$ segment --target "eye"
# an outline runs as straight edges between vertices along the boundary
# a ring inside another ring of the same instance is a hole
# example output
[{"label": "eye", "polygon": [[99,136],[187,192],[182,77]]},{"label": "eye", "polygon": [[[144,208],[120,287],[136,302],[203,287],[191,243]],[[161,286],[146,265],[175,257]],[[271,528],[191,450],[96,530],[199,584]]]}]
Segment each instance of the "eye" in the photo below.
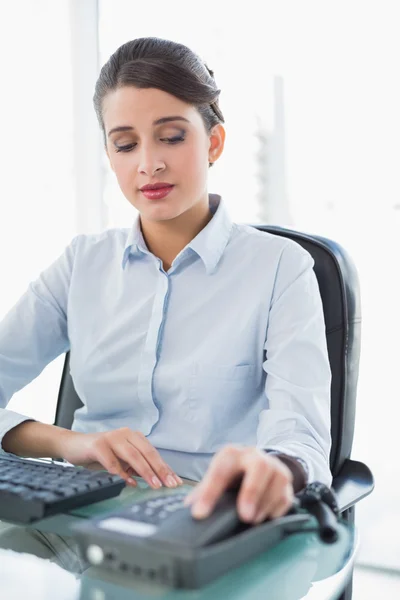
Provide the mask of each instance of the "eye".
[{"label": "eye", "polygon": [[183,141],[184,141],[185,137],[181,135],[178,135],[171,138],[161,138],[161,141],[166,141],[166,142],[171,144],[176,143]]},{"label": "eye", "polygon": [[116,146],[115,149],[116,152],[128,152],[133,149],[136,145],[137,144],[128,144],[130,145],[122,146]]},{"label": "eye", "polygon": [[[183,142],[185,138],[183,135],[179,135],[169,138],[160,138],[160,140],[169,144],[175,144],[181,142]],[[134,143],[129,145],[121,146],[116,146],[115,149],[116,152],[128,152],[134,149],[134,147],[138,144]]]}]

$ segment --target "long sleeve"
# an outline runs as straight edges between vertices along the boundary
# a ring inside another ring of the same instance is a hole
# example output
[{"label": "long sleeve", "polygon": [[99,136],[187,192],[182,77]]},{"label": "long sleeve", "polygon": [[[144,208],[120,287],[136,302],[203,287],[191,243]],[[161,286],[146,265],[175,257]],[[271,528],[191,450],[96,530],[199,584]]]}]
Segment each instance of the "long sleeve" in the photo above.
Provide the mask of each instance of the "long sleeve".
[{"label": "long sleeve", "polygon": [[266,359],[262,366],[267,374],[265,383],[266,409],[260,412],[257,433],[257,447],[274,450],[293,456],[297,456],[305,461],[309,472],[308,481],[318,480],[330,486],[332,478],[329,467],[329,455],[331,443],[330,428],[330,396],[331,374],[327,349],[323,309],[317,281],[313,268],[314,262],[310,254],[296,244],[290,243],[283,250],[277,273],[270,310],[265,346]]},{"label": "long sleeve", "polygon": [[5,409],[13,394],[35,379],[50,362],[69,348],[67,321],[67,311],[68,293],[73,265],[75,237],[59,258],[43,271],[35,281],[31,282],[23,295],[0,322],[0,452],[5,453],[1,448],[1,441],[7,431],[30,418],[24,415]]}]

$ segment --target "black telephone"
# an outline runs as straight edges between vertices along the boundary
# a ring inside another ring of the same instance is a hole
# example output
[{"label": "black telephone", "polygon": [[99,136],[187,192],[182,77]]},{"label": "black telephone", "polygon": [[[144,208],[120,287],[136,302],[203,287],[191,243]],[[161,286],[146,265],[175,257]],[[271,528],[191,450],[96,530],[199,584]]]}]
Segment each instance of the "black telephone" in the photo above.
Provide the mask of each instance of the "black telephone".
[{"label": "black telephone", "polygon": [[223,540],[244,525],[239,519],[236,508],[236,493],[231,491],[224,494],[209,517],[205,519],[199,520],[192,517],[190,508],[183,505],[186,493],[178,493],[166,496],[139,501],[128,508],[113,513],[98,521],[97,526],[104,531],[120,532],[142,538],[147,538],[153,542],[189,548],[200,548]]},{"label": "black telephone", "polygon": [[311,512],[302,508],[298,500],[287,515],[278,519],[268,520],[258,525],[241,522],[236,509],[238,489],[225,491],[209,517],[199,520],[191,516],[191,506],[184,506],[185,493],[175,493],[164,496],[153,496],[116,511],[88,520],[73,527],[76,538],[89,562],[99,568],[124,573],[130,577],[179,588],[199,588],[231,569],[245,562],[276,544],[288,535],[307,527],[313,519]]}]

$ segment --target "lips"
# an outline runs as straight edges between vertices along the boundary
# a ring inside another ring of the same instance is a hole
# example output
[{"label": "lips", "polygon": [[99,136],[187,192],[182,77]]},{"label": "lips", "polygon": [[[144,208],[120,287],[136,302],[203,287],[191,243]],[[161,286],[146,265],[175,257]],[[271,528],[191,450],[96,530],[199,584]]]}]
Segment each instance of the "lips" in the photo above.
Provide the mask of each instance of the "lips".
[{"label": "lips", "polygon": [[148,184],[139,189],[142,191],[148,191],[161,189],[165,189],[173,187],[173,184],[166,183],[162,182],[154,184]]},{"label": "lips", "polygon": [[169,195],[174,188],[173,184],[168,186],[160,187],[156,189],[143,189],[141,190],[143,194],[147,199],[152,200],[160,200],[164,198]]}]

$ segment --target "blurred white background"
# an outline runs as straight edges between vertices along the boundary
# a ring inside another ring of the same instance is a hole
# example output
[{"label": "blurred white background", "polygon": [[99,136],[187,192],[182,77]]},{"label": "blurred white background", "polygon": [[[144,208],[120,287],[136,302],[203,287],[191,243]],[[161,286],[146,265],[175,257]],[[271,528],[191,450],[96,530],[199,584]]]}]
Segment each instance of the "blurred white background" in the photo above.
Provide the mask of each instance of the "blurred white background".
[{"label": "blurred white background", "polygon": [[[356,578],[355,599],[372,597],[375,570],[392,574],[385,590],[399,590],[400,560],[400,486],[397,467],[400,406],[397,377],[400,289],[397,280],[400,257],[400,89],[398,17],[398,1],[329,1],[248,0],[231,8],[228,2],[205,0],[189,9],[187,1],[135,3],[130,0],[57,0],[10,0],[0,4],[0,104],[2,123],[0,198],[0,266],[3,283],[0,303],[1,318],[38,273],[54,260],[76,233],[100,231],[107,227],[130,226],[136,212],[123,197],[106,162],[92,104],[93,87],[100,68],[119,45],[135,37],[158,36],[184,43],[200,54],[214,72],[221,91],[220,105],[226,120],[227,139],[224,155],[210,172],[210,191],[222,194],[235,221],[251,223],[268,222],[330,237],[346,247],[358,267],[362,293],[363,333],[356,429],[353,457],[368,463],[376,478],[376,491],[356,508],[361,542],[358,563],[363,570],[370,569],[368,582],[362,591]],[[33,382],[14,396],[10,406],[44,421],[52,423],[63,358],[59,357]],[[260,144],[260,131],[267,142]]]}]

